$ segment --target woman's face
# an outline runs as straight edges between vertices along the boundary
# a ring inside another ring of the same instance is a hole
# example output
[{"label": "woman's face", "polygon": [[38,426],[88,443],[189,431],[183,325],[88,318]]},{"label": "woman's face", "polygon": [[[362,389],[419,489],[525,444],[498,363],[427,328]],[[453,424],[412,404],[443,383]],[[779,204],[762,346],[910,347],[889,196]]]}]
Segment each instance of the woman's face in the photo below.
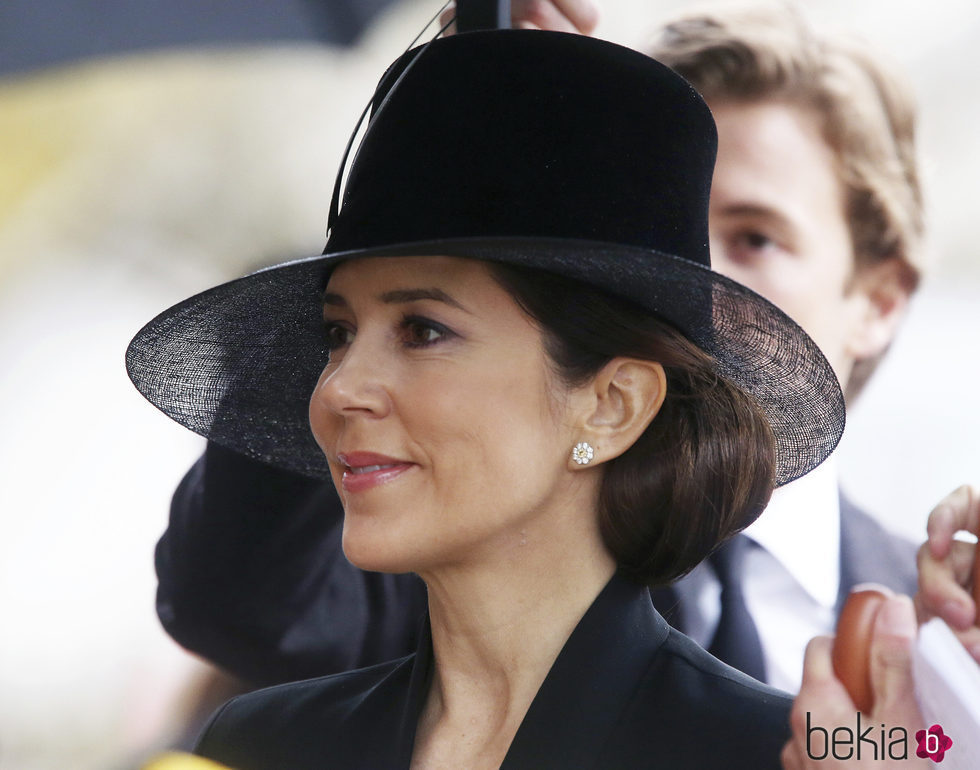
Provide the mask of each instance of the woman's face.
[{"label": "woman's face", "polygon": [[334,270],[326,290],[324,312],[332,352],[311,399],[310,416],[313,432],[326,457],[345,508],[344,551],[351,561],[362,568],[383,571],[419,571],[514,553],[588,497],[577,473],[570,468],[569,454],[577,439],[568,411],[569,393],[551,370],[539,331],[480,261],[448,257],[367,258],[343,263]]}]

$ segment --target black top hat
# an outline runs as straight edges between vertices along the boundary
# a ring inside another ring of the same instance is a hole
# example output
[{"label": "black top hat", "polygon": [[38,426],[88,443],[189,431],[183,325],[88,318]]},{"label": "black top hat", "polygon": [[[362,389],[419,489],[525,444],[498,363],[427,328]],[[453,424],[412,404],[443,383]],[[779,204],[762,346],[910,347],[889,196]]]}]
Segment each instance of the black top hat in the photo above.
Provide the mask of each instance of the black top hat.
[{"label": "black top hat", "polygon": [[201,293],[163,312],[136,335],[127,352],[127,368],[136,387],[167,415],[213,441],[283,467],[314,475],[327,475],[326,461],[309,433],[307,403],[327,358],[319,296],[332,267],[340,261],[368,256],[451,255],[504,262],[557,272],[633,301],[666,320],[715,358],[719,372],[755,399],[770,420],[777,442],[777,484],[806,474],[832,452],[844,427],[844,403],[834,372],[814,343],[791,319],[761,297],[710,269],[707,229],[708,200],[717,136],[709,110],[689,84],[664,66],[635,51],[589,37],[548,32],[507,30],[456,35],[404,54],[385,74],[374,100],[374,113],[352,165],[339,215],[332,216],[325,254],[276,266]]}]

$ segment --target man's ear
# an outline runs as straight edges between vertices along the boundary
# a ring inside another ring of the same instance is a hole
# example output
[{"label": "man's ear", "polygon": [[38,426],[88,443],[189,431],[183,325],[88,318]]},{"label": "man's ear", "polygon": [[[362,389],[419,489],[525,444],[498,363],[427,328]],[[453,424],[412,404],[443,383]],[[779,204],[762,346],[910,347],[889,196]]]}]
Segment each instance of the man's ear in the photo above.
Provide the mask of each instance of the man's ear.
[{"label": "man's ear", "polygon": [[667,387],[665,371],[661,364],[641,359],[618,357],[608,362],[585,389],[588,393],[587,405],[580,419],[582,439],[594,448],[596,462],[604,462],[619,456],[632,446],[653,420],[663,404]]},{"label": "man's ear", "polygon": [[894,337],[907,308],[913,287],[913,283],[908,266],[898,258],[889,258],[873,265],[861,267],[854,277],[849,292],[853,301],[857,302],[854,319],[846,343],[846,352],[857,361],[879,355],[885,351]]}]

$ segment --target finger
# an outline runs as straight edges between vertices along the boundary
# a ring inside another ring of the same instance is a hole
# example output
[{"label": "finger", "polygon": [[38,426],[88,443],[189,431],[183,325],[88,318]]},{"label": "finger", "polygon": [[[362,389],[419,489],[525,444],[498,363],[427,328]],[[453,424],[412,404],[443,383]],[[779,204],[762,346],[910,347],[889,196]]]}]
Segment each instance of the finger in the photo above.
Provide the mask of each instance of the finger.
[{"label": "finger", "polygon": [[966,649],[973,659],[980,663],[980,627],[972,626],[964,631],[953,631],[956,636]]},{"label": "finger", "polygon": [[875,706],[873,710],[876,719],[904,723],[914,722],[919,717],[914,695],[914,684],[912,670],[912,645],[917,631],[915,615],[911,600],[903,595],[885,600],[875,618],[870,654],[871,680]]},{"label": "finger", "polygon": [[[590,34],[595,30],[599,20],[598,6],[591,0],[513,0],[511,7],[511,23],[514,28],[551,30],[575,33]],[[452,2],[439,16],[440,26],[446,26],[454,19],[456,12],[456,3]],[[453,22],[445,31],[446,36],[456,34],[456,26]]]},{"label": "finger", "polygon": [[834,674],[831,654],[833,645],[833,637],[816,637],[809,642],[805,651],[803,678],[800,691],[794,701],[790,714],[790,724],[792,732],[792,740],[784,748],[782,756],[784,767],[793,770],[801,770],[810,766],[804,758],[802,747],[808,739],[808,716],[822,725],[842,725],[853,722],[856,709],[844,687]]},{"label": "finger", "polygon": [[580,32],[573,22],[550,0],[513,0],[511,10],[513,27],[524,29],[536,29],[574,33]]},{"label": "finger", "polygon": [[834,678],[830,653],[833,643],[833,637],[825,636],[818,636],[810,640],[805,650],[803,680],[809,684],[822,684]]},{"label": "finger", "polygon": [[785,744],[781,753],[781,762],[783,770],[803,770],[804,766],[802,756],[802,750],[799,744],[800,738],[793,738]]},{"label": "finger", "polygon": [[819,713],[828,721],[853,715],[856,710],[851,699],[842,683],[837,679],[834,673],[832,659],[833,637],[820,636],[813,639],[808,643],[804,658],[803,677],[800,690],[794,702],[790,717],[791,725],[795,732],[803,734],[806,728],[806,712]]},{"label": "finger", "polygon": [[810,640],[805,651],[801,693],[805,690],[821,697],[825,694],[835,696],[838,692],[846,695],[846,691],[836,676],[833,668],[832,653],[834,638],[830,636],[818,636]]},{"label": "finger", "polygon": [[930,514],[927,523],[928,543],[934,557],[938,560],[946,558],[953,541],[954,534],[958,531],[967,531],[977,534],[980,529],[980,495],[976,489],[969,485],[962,485],[940,501]]},{"label": "finger", "polygon": [[972,585],[975,563],[978,557],[977,544],[958,540],[953,543],[949,559],[952,569],[953,576],[958,584],[968,589]]},{"label": "finger", "polygon": [[970,543],[954,542],[945,558],[938,560],[934,558],[932,549],[924,545],[919,550],[917,557],[919,586],[916,602],[920,621],[924,622],[934,616],[942,617],[952,628],[963,630],[975,623],[977,608],[970,591],[972,580],[973,563],[976,558],[976,547]]},{"label": "finger", "polygon": [[443,12],[439,15],[439,24],[440,28],[446,27],[446,26],[450,21],[454,22],[445,29],[444,35],[448,36],[456,34],[456,25],[454,20],[456,15],[456,6],[455,2],[451,2]]},{"label": "finger", "polygon": [[576,28],[581,34],[591,34],[597,26],[600,18],[598,5],[590,0],[556,0],[556,4],[564,15]]}]

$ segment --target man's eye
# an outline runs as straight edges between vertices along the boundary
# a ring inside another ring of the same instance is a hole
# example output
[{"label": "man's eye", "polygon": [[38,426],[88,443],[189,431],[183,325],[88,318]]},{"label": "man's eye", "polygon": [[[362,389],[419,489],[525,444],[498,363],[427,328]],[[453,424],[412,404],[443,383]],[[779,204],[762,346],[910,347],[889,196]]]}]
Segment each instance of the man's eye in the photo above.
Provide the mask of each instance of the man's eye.
[{"label": "man's eye", "polygon": [[761,259],[768,259],[770,255],[780,249],[777,241],[767,235],[763,231],[746,229],[733,232],[723,241],[723,252],[725,257],[733,262],[746,264],[753,263]]},{"label": "man's eye", "polygon": [[763,249],[774,242],[767,236],[759,232],[745,232],[739,238],[746,247],[753,249]]}]

